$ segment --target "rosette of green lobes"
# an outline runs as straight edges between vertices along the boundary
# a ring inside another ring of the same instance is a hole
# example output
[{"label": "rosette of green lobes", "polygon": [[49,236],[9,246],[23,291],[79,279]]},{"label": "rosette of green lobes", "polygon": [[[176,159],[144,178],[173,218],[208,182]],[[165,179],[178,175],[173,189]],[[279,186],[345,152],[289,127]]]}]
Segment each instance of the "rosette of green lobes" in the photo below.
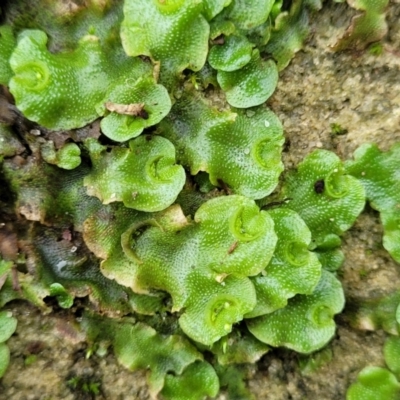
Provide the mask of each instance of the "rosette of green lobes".
[{"label": "rosette of green lobes", "polygon": [[345,172],[341,160],[332,152],[325,150],[316,150],[307,156],[298,166],[297,171],[288,174],[283,189],[283,196],[290,199],[285,206],[297,212],[305,222],[311,231],[314,243],[311,248],[322,246],[326,250],[337,246],[339,242],[335,235],[339,235],[351,227],[357,217],[363,209],[365,204],[365,191],[360,181]]},{"label": "rosette of green lobes", "polygon": [[99,198],[105,204],[117,201],[122,201],[126,207],[149,212],[164,210],[175,201],[185,182],[185,173],[182,166],[175,164],[175,148],[167,139],[157,136],[150,139],[143,136],[129,142],[129,148],[115,147],[108,153],[106,147],[101,145],[96,140],[90,139],[85,142],[93,164],[93,170],[85,177],[84,182],[88,194]]},{"label": "rosette of green lobes", "polygon": [[339,281],[330,273],[323,270],[320,281],[311,295],[297,295],[293,298],[289,300],[287,306],[265,315],[252,319],[246,319],[247,325],[251,333],[259,340],[273,347],[283,346],[294,350],[300,353],[310,353],[323,347],[333,336],[335,332],[335,323],[332,317],[341,311],[344,305],[344,296],[342,287]]},{"label": "rosette of green lobes", "polygon": [[372,207],[380,212],[380,216],[383,224],[384,231],[383,244],[386,249],[397,262],[400,262],[400,180],[399,176],[400,154],[400,144],[396,144],[387,152],[381,152],[375,144],[364,144],[354,152],[354,161],[349,161],[345,164],[347,172],[359,179],[365,189],[367,198],[370,202]]},{"label": "rosette of green lobes", "polygon": [[315,288],[321,276],[321,265],[316,254],[307,250],[311,240],[311,233],[307,226],[297,213],[291,210],[278,208],[269,212],[274,222],[275,231],[278,237],[278,242],[273,256],[269,264],[261,274],[251,279],[255,287],[257,295],[257,303],[255,307],[245,318],[251,318],[272,312],[287,305],[287,300],[297,294],[311,294]]},{"label": "rosette of green lobes", "polygon": [[204,9],[202,0],[126,0],[124,4],[124,19],[121,26],[121,35],[122,43],[126,53],[131,56],[145,55],[150,57],[161,64],[161,81],[167,81],[176,76],[186,68],[196,71],[200,70],[205,63],[208,51],[209,26],[203,14]]},{"label": "rosette of green lobes", "polygon": [[0,26],[0,84],[4,84],[7,85],[9,80],[13,74],[11,68],[9,64],[9,59],[13,51],[16,44],[16,41],[13,34],[11,26],[4,25],[6,26]]},{"label": "rosette of green lobes", "polygon": [[15,98],[17,107],[23,112],[26,117],[48,128],[57,130],[79,128],[89,123],[99,117],[96,106],[104,101],[104,97],[116,80],[124,81],[126,77],[137,79],[139,74],[151,72],[141,60],[125,60],[107,59],[97,37],[89,35],[81,38],[75,51],[53,54],[47,50],[47,34],[38,30],[26,30],[20,34],[17,46],[10,59],[10,64],[14,74],[10,81],[10,90]]},{"label": "rosette of green lobes", "polygon": [[351,385],[346,394],[346,400],[398,400],[400,397],[400,384],[394,375],[386,369],[379,367],[370,366],[363,369],[358,376],[357,382]]},{"label": "rosette of green lobes", "polygon": [[208,63],[215,69],[223,71],[234,71],[240,69],[250,62],[252,54],[253,44],[249,42],[245,36],[232,35],[226,37],[223,44],[215,44],[211,49],[208,56]]},{"label": "rosette of green lobes", "polygon": [[[140,78],[135,83],[131,85],[129,80],[123,84],[118,86],[112,90],[107,99],[111,104],[111,108],[115,111],[106,116],[101,122],[101,129],[104,134],[111,139],[120,142],[128,140],[138,136],[146,128],[156,124],[169,113],[171,106],[171,100],[165,87],[159,84],[156,84],[153,78]],[[129,112],[129,105],[136,105],[136,109]]]},{"label": "rosette of green lobes", "polygon": [[243,315],[251,311],[256,303],[255,290],[247,275],[256,274],[267,265],[272,255],[276,240],[272,221],[265,211],[260,212],[253,201],[240,196],[225,196],[208,201],[199,208],[192,223],[185,219],[175,207],[166,212],[163,218],[135,224],[121,236],[124,251],[131,264],[131,271],[135,271],[135,276],[131,278],[133,291],[142,293],[155,289],[166,291],[171,295],[173,304],[172,311],[184,310],[179,320],[180,327],[189,337],[203,344],[210,345],[217,340],[231,331],[233,324],[243,319]]},{"label": "rosette of green lobes", "polygon": [[170,140],[177,148],[178,160],[184,165],[189,167],[192,175],[196,175],[200,171],[208,172],[211,183],[216,186],[227,185],[233,193],[242,195],[254,199],[260,199],[271,193],[275,188],[278,182],[279,176],[283,169],[281,158],[282,146],[284,142],[283,132],[281,124],[277,117],[268,109],[259,107],[253,110],[230,112],[220,112],[207,104],[203,98],[193,93],[188,93],[176,102],[172,108],[171,113],[161,122],[159,130],[160,134]]},{"label": "rosette of green lobes", "polygon": [[274,92],[278,81],[278,72],[276,64],[273,60],[269,60],[265,61],[261,59],[259,51],[256,48],[252,53],[251,60],[242,68],[231,72],[219,70],[217,75],[217,79],[219,84],[226,95],[227,102],[231,105],[238,108],[247,108],[259,105],[265,102]]}]

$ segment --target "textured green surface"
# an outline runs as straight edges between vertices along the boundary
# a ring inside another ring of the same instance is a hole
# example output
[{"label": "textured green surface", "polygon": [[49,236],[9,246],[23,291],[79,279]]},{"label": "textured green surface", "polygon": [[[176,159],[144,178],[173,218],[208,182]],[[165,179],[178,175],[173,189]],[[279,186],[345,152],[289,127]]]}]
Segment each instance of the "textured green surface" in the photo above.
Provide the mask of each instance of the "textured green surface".
[{"label": "textured green surface", "polygon": [[143,104],[144,116],[139,116],[123,115],[122,113],[112,112],[101,120],[101,127],[102,131],[106,136],[115,141],[122,142],[136,137],[142,133],[144,129],[156,124],[169,113],[171,106],[171,101],[168,93],[164,86],[155,83],[153,78],[139,78],[137,81],[132,83],[130,79],[113,89],[107,97],[107,101],[110,101],[119,105]]},{"label": "textured green surface", "polygon": [[386,341],[384,347],[384,355],[385,361],[388,367],[395,375],[398,379],[400,376],[400,337],[396,336],[390,336]]},{"label": "textured green surface", "polygon": [[8,340],[15,331],[17,326],[17,320],[13,317],[11,312],[7,311],[1,311],[0,314],[0,343],[2,343]]},{"label": "textured green surface", "polygon": [[394,375],[384,368],[376,367],[367,367],[362,370],[358,376],[358,381],[351,385],[346,395],[346,400],[398,400],[400,393],[400,384],[396,379]]},{"label": "textured green surface", "polygon": [[9,59],[16,44],[16,41],[13,34],[11,26],[4,25],[0,27],[0,84],[7,84],[12,75],[12,71],[9,63]]},{"label": "textured green surface", "polygon": [[196,362],[187,367],[180,376],[176,376],[168,374],[165,380],[165,385],[161,393],[166,400],[200,400],[205,398],[205,396],[215,397],[218,393],[219,389],[219,382],[217,374],[211,365],[206,362]]},{"label": "textured green surface", "polygon": [[175,164],[175,148],[169,141],[161,137],[148,137],[142,136],[129,142],[129,148],[123,148],[115,147],[108,153],[105,146],[100,145],[96,140],[89,140],[86,144],[90,154],[93,165],[93,169],[84,179],[88,194],[97,197],[105,204],[117,201],[122,201],[126,207],[149,212],[163,210],[174,202],[185,182],[185,172],[180,165]]},{"label": "textured green surface", "polygon": [[335,323],[333,319],[334,315],[342,311],[344,304],[344,294],[340,282],[330,273],[326,271],[322,271],[322,277],[314,291],[311,295],[298,295],[289,301],[287,306],[272,313],[253,319],[246,320],[250,332],[260,340],[274,347],[282,346],[287,347],[301,353],[309,353],[317,350],[321,348],[333,337],[335,330]]},{"label": "textured green surface", "polygon": [[218,364],[223,365],[236,364],[253,363],[257,362],[260,358],[270,350],[269,346],[261,342],[247,332],[242,332],[237,330],[224,337],[213,345],[211,350],[218,358]]},{"label": "textured green surface", "polygon": [[309,33],[309,19],[304,0],[294,0],[289,11],[285,11],[279,14],[276,19],[271,33],[271,37],[265,48],[267,52],[272,54],[277,63],[278,71],[282,70],[288,65],[294,54],[302,48],[305,40]]},{"label": "textured green surface", "polygon": [[272,94],[276,87],[278,79],[278,72],[275,62],[272,60],[263,61],[260,57],[259,50],[254,50],[250,61],[242,68],[236,71],[226,72],[222,70],[218,71],[217,80],[222,89],[226,94],[227,101],[231,106],[239,108],[247,108],[259,105],[265,102]]},{"label": "textured green surface", "polygon": [[282,145],[284,141],[282,127],[278,119],[270,110],[263,108],[254,109],[246,111],[226,112],[221,112],[210,106],[200,97],[193,94],[181,98],[173,107],[170,114],[161,124],[161,134],[170,140],[177,148],[177,159],[184,165],[190,167],[190,172],[194,175],[201,171],[205,171],[209,173],[210,180],[213,185],[220,186],[222,182],[229,187],[233,193],[256,199],[264,197],[272,192],[277,185],[279,176],[283,169],[281,158]]},{"label": "textured green surface", "polygon": [[[127,54],[131,56],[145,55],[150,57],[161,64],[161,72],[168,77],[176,75],[186,68],[196,71],[200,70],[206,61],[208,46],[209,25],[202,14],[203,5],[201,0],[184,0],[161,1],[157,0],[149,2],[145,0],[127,0],[124,4],[124,19],[121,26],[121,33],[122,43]],[[151,24],[151,29],[147,28]],[[190,31],[190,36],[186,33]]]},{"label": "textured green surface", "polygon": [[202,360],[202,355],[184,338],[177,335],[167,336],[163,336],[159,334],[153,329],[141,323],[135,325],[125,324],[120,325],[116,330],[114,342],[114,348],[116,355],[121,363],[128,368],[132,370],[143,369],[150,369],[151,373],[148,379],[151,392],[155,395],[162,389],[167,372],[172,372],[177,374],[181,374],[186,366],[193,363],[196,360]]},{"label": "textured green surface", "polygon": [[[365,193],[362,184],[352,176],[347,174],[339,158],[333,153],[326,150],[315,150],[300,163],[296,172],[292,172],[287,175],[283,189],[284,197],[290,199],[286,206],[297,212],[305,222],[311,231],[315,246],[321,246],[332,235],[340,235],[352,226],[355,220],[364,208],[365,200]],[[328,245],[326,247],[330,248],[338,246],[332,242],[332,246]]]},{"label": "textured green surface", "polygon": [[253,45],[243,36],[232,35],[227,37],[222,45],[214,45],[210,50],[208,58],[209,65],[215,69],[225,71],[234,71],[240,69],[250,62],[251,58]]},{"label": "textured green surface", "polygon": [[251,318],[272,312],[278,309],[286,306],[288,299],[299,293],[306,294],[311,294],[321,277],[321,265],[316,255],[308,250],[308,246],[311,241],[311,233],[306,225],[296,212],[289,210],[281,209],[277,209],[269,212],[274,222],[274,228],[278,238],[278,242],[273,257],[268,265],[260,275],[252,279],[257,295],[257,305],[245,318]]},{"label": "textured green surface", "polygon": [[359,50],[365,48],[367,44],[379,41],[386,34],[388,29],[385,15],[388,3],[388,0],[353,0],[348,3],[354,8],[361,11],[353,19],[351,24],[343,36],[333,47],[336,51],[350,48]]},{"label": "textured green surface", "polygon": [[355,177],[360,180],[365,189],[367,199],[370,201],[372,207],[380,212],[380,215],[384,229],[383,245],[389,252],[396,261],[400,262],[400,181],[399,176],[400,154],[400,145],[396,144],[387,152],[381,152],[375,144],[366,144],[358,148],[354,154],[354,161],[348,161],[346,164],[346,170]]},{"label": "textured green surface", "polygon": [[5,373],[9,363],[10,359],[10,353],[9,349],[7,345],[3,343],[0,343],[0,378],[3,377],[4,373]]},{"label": "textured green surface", "polygon": [[68,129],[81,127],[95,120],[99,115],[95,107],[103,101],[110,86],[117,83],[116,79],[122,79],[128,75],[145,73],[147,67],[139,60],[123,60],[119,62],[112,58],[108,58],[97,37],[90,35],[83,37],[79,42],[77,48],[73,51],[54,54],[49,52],[47,48],[48,37],[42,30],[27,30],[20,34],[17,46],[10,59],[10,64],[14,74],[9,84],[10,90],[14,96],[18,107],[26,117],[50,129]]}]

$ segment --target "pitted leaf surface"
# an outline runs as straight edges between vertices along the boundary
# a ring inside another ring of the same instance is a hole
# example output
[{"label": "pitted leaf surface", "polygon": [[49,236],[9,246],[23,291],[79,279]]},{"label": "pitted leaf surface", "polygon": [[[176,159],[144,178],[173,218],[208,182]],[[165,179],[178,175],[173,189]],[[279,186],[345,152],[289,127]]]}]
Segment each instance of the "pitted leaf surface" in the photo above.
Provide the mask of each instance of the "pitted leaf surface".
[{"label": "pitted leaf surface", "polygon": [[344,296],[342,287],[340,283],[333,275],[323,269],[321,278],[317,286],[311,295],[298,295],[290,299],[287,306],[272,313],[253,319],[246,320],[250,332],[258,339],[271,346],[276,347],[283,346],[294,350],[301,353],[309,353],[317,350],[323,347],[333,337],[335,330],[335,323],[332,317],[341,311],[344,305]]},{"label": "pitted leaf surface", "polygon": [[174,202],[185,182],[185,173],[182,166],[175,164],[175,148],[167,139],[155,136],[148,141],[146,137],[142,136],[129,141],[129,148],[114,147],[109,154],[104,147],[93,139],[87,140],[87,145],[93,164],[93,170],[84,178],[84,184],[87,188],[88,194],[97,197],[105,204],[117,201],[122,201],[126,207],[138,210],[150,212],[163,210]]},{"label": "pitted leaf surface", "polygon": [[[325,150],[316,150],[307,156],[298,166],[297,172],[292,172],[288,174],[283,190],[284,197],[291,199],[286,206],[298,213],[310,229],[316,245],[323,245],[326,238],[341,234],[351,227],[357,217],[364,208],[365,200],[365,192],[361,182],[346,172],[339,158],[332,152]],[[328,248],[337,247],[336,240]]]},{"label": "pitted leaf surface", "polygon": [[169,116],[161,122],[160,133],[167,138],[176,146],[178,159],[181,163],[190,167],[191,173],[195,175],[200,171],[205,171],[209,173],[211,183],[216,186],[227,185],[234,193],[257,199],[264,197],[271,193],[277,185],[279,176],[283,169],[283,165],[281,161],[281,153],[284,140],[282,127],[278,119],[270,110],[263,108],[254,109],[243,111],[238,110],[236,114],[229,112],[220,112],[210,106],[200,97],[196,95],[186,95],[175,104]]},{"label": "pitted leaf surface", "polygon": [[227,102],[234,107],[241,108],[247,108],[259,105],[265,102],[272,94],[275,90],[278,79],[278,71],[275,62],[272,60],[263,61],[260,56],[258,49],[253,50],[251,60],[242,68],[235,71],[227,72],[222,70],[218,71],[217,79],[222,89],[226,94]]},{"label": "pitted leaf surface", "polygon": [[396,261],[400,262],[400,178],[399,174],[400,156],[400,145],[396,144],[387,152],[381,152],[375,144],[364,144],[355,151],[354,156],[354,161],[348,161],[346,164],[346,170],[360,181],[365,189],[367,198],[370,202],[372,207],[380,212],[380,216],[383,224],[384,230],[383,244],[386,249]]},{"label": "pitted leaf surface", "polygon": [[131,56],[145,55],[150,57],[161,64],[161,78],[164,73],[175,76],[186,68],[196,71],[200,70],[206,61],[208,49],[209,26],[202,13],[203,9],[202,0],[170,0],[164,1],[156,0],[152,1],[142,0],[127,0],[124,4],[124,18],[121,28],[122,44],[127,54]]},{"label": "pitted leaf surface", "polygon": [[321,265],[318,260],[317,255],[309,251],[308,247],[311,241],[311,233],[303,220],[294,211],[285,209],[276,209],[269,212],[274,222],[275,231],[278,236],[278,242],[273,256],[270,262],[263,272],[259,276],[252,278],[257,294],[257,305],[245,318],[250,318],[265,314],[286,306],[287,300],[297,294],[311,294],[321,277]]}]

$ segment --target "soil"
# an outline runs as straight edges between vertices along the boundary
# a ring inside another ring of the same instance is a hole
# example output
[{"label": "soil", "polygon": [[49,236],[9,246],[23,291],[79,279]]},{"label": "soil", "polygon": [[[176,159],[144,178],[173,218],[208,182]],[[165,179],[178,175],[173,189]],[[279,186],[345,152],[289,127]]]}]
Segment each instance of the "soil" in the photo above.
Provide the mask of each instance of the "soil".
[{"label": "soil", "polygon": [[[286,168],[294,168],[312,149],[323,148],[334,151],[343,159],[348,159],[361,143],[376,142],[382,150],[388,150],[393,143],[400,141],[400,1],[389,4],[387,15],[389,32],[383,41],[383,54],[376,56],[367,51],[333,53],[330,48],[341,34],[355,12],[343,3],[329,3],[313,18],[312,33],[304,47],[281,74],[277,90],[268,104],[282,121],[287,139],[284,161]],[[346,259],[339,275],[343,284],[347,301],[345,310],[337,319],[337,333],[329,345],[332,359],[312,373],[301,372],[299,367],[300,357],[293,352],[281,349],[272,350],[250,371],[249,388],[257,400],[301,400],[310,399],[329,400],[344,399],[347,388],[356,378],[359,371],[367,365],[384,366],[382,347],[386,334],[382,331],[363,331],[351,327],[350,320],[351,309],[358,301],[389,293],[400,286],[400,268],[381,246],[382,230],[377,213],[368,207],[349,232],[345,233],[343,249]],[[144,400],[149,399],[144,371],[132,373],[120,366],[112,353],[100,358],[97,354],[86,359],[87,347],[71,316],[62,311],[44,315],[33,306],[23,302],[12,302],[6,306],[18,319],[17,331],[8,342],[11,352],[11,365],[0,383],[0,400],[51,400],[105,399]],[[337,124],[348,133],[341,135],[333,135],[331,124]],[[92,383],[98,390],[99,394],[87,393],[84,383]],[[229,399],[222,391],[218,399]]]}]

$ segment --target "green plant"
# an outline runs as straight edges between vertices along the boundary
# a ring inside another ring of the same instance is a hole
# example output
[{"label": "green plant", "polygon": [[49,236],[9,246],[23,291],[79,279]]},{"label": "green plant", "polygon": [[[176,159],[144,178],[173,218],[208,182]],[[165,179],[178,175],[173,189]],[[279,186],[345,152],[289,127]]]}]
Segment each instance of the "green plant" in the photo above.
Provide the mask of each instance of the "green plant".
[{"label": "green plant", "polygon": [[[313,151],[292,171],[285,172],[281,158],[284,137],[281,122],[264,104],[276,88],[279,71],[287,65],[308,34],[308,14],[321,6],[315,2],[297,0],[286,10],[287,5],[267,0],[252,2],[233,0],[137,0],[92,2],[82,12],[58,19],[59,33],[51,21],[35,20],[20,30],[17,23],[2,27],[0,42],[0,81],[8,86],[23,117],[38,123],[44,134],[40,139],[25,131],[23,144],[13,128],[0,123],[2,176],[11,195],[7,203],[6,215],[22,214],[27,226],[17,232],[24,238],[21,250],[35,273],[17,272],[22,290],[16,293],[7,270],[0,295],[0,305],[17,298],[26,299],[45,309],[44,297],[54,296],[62,308],[72,307],[75,297],[89,296],[90,306],[85,310],[82,325],[92,349],[106,350],[111,344],[120,363],[129,369],[149,369],[148,382],[151,394],[168,399],[198,399],[217,395],[221,384],[237,395],[247,396],[240,364],[254,363],[272,347],[285,347],[307,355],[324,347],[335,334],[334,316],[344,309],[344,292],[335,272],[343,261],[340,236],[354,224],[368,197],[382,214],[386,231],[384,243],[396,260],[397,228],[391,222],[398,217],[377,200],[390,198],[389,208],[397,202],[395,166],[399,158],[396,148],[384,156],[372,146],[357,151],[354,162],[343,163],[335,154],[326,150]],[[96,395],[99,389],[98,385],[71,378],[67,385]],[[99,117],[102,134],[91,134],[86,127]],[[389,184],[376,173],[363,177],[368,164],[392,180]],[[61,33],[66,30],[80,38],[76,49]],[[99,21],[100,29],[88,28],[85,19]],[[63,140],[47,132],[66,132]],[[109,23],[116,20],[117,35]],[[38,29],[39,25],[48,26],[48,33]]]}]

